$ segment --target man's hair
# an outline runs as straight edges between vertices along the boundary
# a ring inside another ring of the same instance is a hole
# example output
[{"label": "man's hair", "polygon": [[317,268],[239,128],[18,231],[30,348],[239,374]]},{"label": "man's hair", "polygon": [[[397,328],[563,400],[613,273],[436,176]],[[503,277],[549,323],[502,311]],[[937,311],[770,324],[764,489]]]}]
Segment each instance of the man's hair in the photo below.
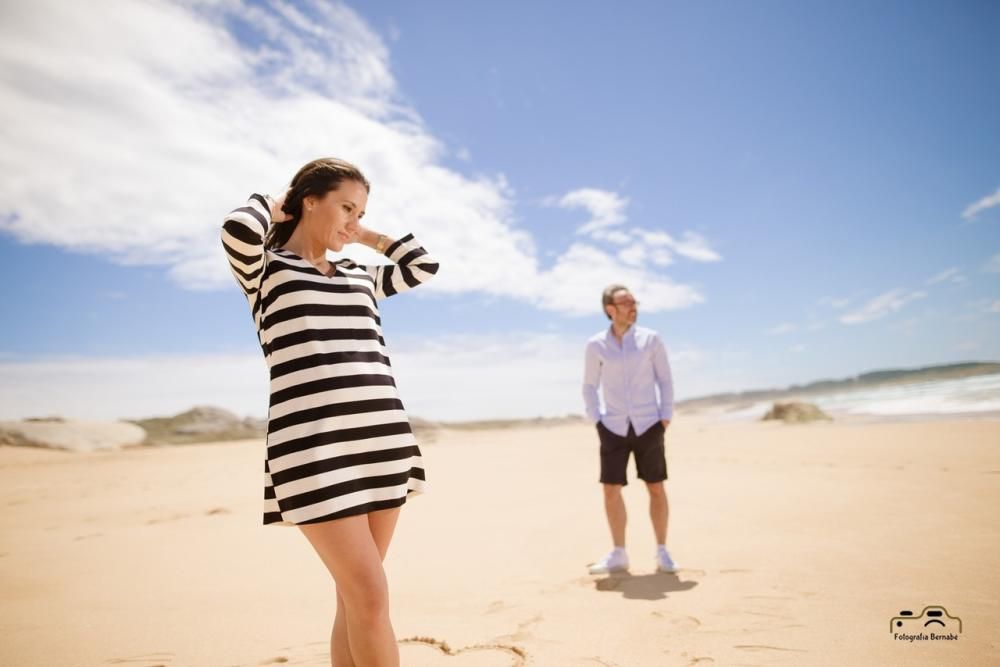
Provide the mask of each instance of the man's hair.
[{"label": "man's hair", "polygon": [[607,313],[606,306],[613,303],[614,294],[619,291],[629,291],[626,286],[619,284],[612,284],[605,288],[602,294],[602,310],[609,320],[613,318]]}]

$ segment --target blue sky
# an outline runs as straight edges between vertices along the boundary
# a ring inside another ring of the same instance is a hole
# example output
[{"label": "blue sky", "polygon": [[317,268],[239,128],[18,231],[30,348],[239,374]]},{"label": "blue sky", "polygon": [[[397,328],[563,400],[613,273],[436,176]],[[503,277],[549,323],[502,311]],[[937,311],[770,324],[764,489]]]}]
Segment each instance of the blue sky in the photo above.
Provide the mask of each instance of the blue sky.
[{"label": "blue sky", "polygon": [[390,234],[415,232],[442,263],[442,274],[426,287],[383,303],[385,328],[404,399],[413,414],[453,419],[581,412],[582,343],[606,323],[597,306],[601,286],[616,279],[630,285],[640,301],[640,323],[659,330],[669,346],[679,398],[851,375],[880,368],[1000,358],[1000,48],[1000,5],[984,2],[555,3],[123,3],[103,15],[55,2],[0,8],[0,124],[3,134],[4,210],[0,212],[0,289],[9,314],[0,333],[0,417],[61,413],[107,417],[167,413],[205,402],[256,415],[266,410],[266,379],[245,304],[227,272],[216,234],[222,216],[254,190],[277,191],[303,162],[325,154],[356,161],[374,182],[367,221]]}]

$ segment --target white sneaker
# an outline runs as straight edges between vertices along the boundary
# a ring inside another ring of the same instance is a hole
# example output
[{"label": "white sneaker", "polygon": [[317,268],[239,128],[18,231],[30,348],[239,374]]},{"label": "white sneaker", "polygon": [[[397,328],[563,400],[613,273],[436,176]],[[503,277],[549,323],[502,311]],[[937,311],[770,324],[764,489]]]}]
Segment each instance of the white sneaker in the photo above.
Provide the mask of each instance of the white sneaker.
[{"label": "white sneaker", "polygon": [[668,573],[676,573],[678,568],[672,559],[669,553],[666,549],[658,549],[656,555],[657,567],[658,571]]},{"label": "white sneaker", "polygon": [[602,559],[590,565],[589,570],[589,574],[605,574],[627,570],[629,566],[628,556],[624,549],[615,549]]}]

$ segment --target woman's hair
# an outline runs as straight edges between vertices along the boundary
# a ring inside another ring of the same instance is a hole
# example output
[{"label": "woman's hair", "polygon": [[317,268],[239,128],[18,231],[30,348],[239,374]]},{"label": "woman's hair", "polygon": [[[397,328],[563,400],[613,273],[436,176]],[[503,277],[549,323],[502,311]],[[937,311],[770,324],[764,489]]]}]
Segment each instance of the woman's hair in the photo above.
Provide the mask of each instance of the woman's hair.
[{"label": "woman's hair", "polygon": [[282,209],[291,218],[286,221],[273,224],[269,228],[265,241],[265,248],[272,249],[283,246],[289,239],[302,218],[304,198],[308,196],[322,197],[328,192],[336,190],[344,180],[352,180],[362,184],[370,192],[370,184],[358,168],[352,164],[336,158],[321,158],[310,162],[300,168],[290,183]]}]

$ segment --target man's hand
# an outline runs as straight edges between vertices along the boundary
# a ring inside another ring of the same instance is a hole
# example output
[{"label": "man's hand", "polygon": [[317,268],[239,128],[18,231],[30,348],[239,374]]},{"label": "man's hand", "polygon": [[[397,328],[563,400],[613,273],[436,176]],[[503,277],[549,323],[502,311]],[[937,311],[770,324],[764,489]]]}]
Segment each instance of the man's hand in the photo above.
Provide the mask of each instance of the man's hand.
[{"label": "man's hand", "polygon": [[667,419],[662,419],[661,422],[665,430],[669,427],[670,423],[671,420]]}]

